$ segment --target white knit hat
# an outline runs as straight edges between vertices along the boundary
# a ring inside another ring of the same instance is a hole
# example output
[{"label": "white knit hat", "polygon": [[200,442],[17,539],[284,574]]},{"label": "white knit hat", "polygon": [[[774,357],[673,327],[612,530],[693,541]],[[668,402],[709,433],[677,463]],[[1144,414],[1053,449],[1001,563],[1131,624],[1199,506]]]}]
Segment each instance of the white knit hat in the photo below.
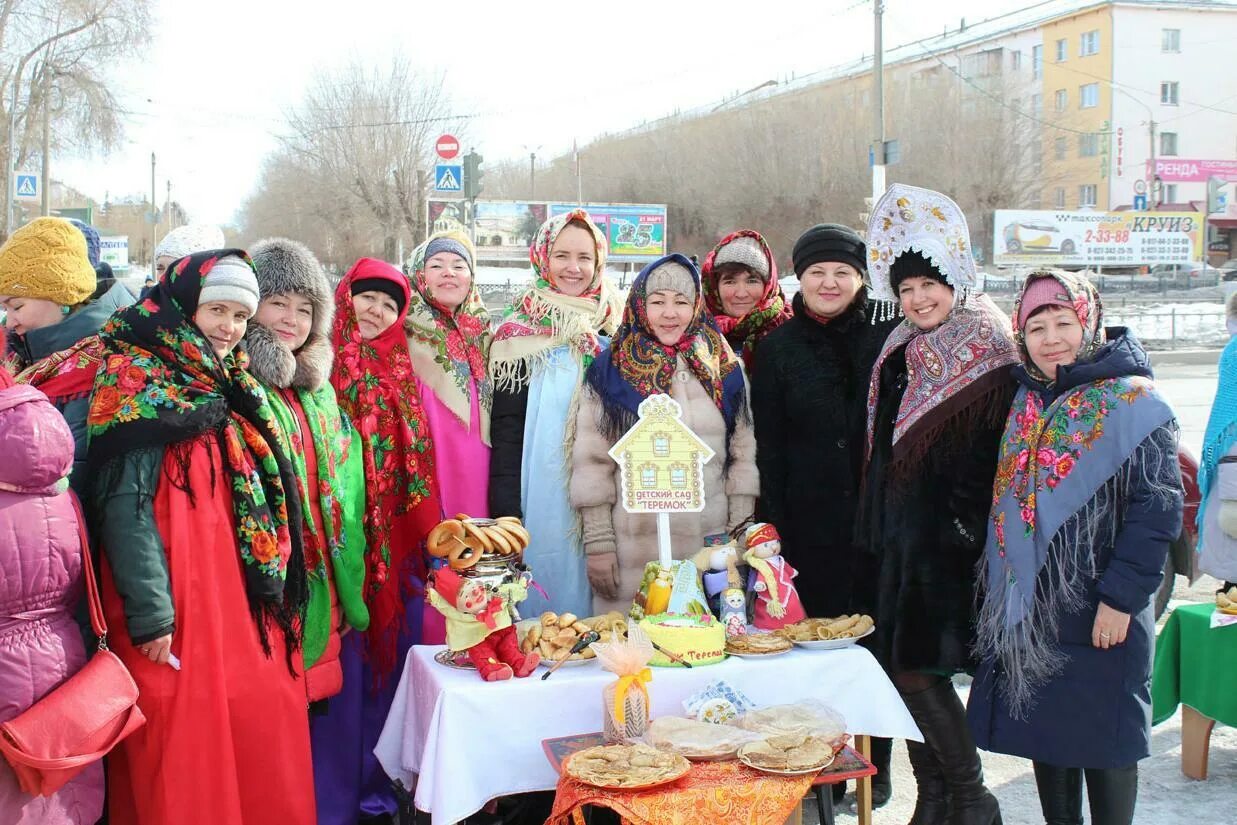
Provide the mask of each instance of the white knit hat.
[{"label": "white knit hat", "polygon": [[714,268],[718,267],[724,264],[737,264],[746,268],[766,282],[769,276],[769,263],[762,248],[755,238],[748,236],[739,236],[719,249],[714,260]]},{"label": "white knit hat", "polygon": [[203,224],[187,224],[171,231],[157,244],[155,251],[155,258],[166,256],[176,260],[198,252],[224,248],[226,242],[222,231],[218,226]]},{"label": "white knit hat", "polygon": [[646,284],[646,292],[651,293],[663,290],[677,292],[692,300],[696,298],[696,283],[690,270],[685,266],[673,260],[668,260],[655,268],[650,272]]},{"label": "white knit hat", "polygon": [[256,313],[259,304],[260,292],[255,273],[251,266],[238,256],[231,255],[218,260],[206,274],[198,299],[199,306],[212,301],[231,301],[247,307],[252,315]]}]

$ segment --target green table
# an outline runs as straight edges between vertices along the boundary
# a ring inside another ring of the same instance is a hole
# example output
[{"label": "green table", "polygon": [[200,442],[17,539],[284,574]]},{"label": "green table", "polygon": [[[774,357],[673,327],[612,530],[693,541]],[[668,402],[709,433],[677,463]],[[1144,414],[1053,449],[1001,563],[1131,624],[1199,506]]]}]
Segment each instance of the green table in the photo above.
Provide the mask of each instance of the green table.
[{"label": "green table", "polygon": [[1215,604],[1194,604],[1177,608],[1169,617],[1156,642],[1152,685],[1153,723],[1158,724],[1173,716],[1179,704],[1183,706],[1182,735],[1182,770],[1188,777],[1206,780],[1209,737],[1216,720],[1230,726],[1237,726],[1237,625],[1211,629],[1210,622]]}]

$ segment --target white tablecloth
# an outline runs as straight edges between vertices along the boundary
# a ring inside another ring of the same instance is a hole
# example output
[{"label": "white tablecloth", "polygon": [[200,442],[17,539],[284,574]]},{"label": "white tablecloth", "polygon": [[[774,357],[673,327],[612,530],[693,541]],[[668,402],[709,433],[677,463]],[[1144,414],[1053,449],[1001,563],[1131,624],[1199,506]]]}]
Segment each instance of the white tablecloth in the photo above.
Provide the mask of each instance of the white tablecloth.
[{"label": "white tablecloth", "polygon": [[[374,752],[388,775],[412,789],[416,775],[415,807],[431,814],[434,825],[450,825],[479,810],[490,799],[511,794],[556,788],[558,777],[542,750],[542,740],[602,729],[602,688],[616,678],[596,664],[562,668],[544,682],[541,668],[528,678],[492,683],[483,682],[474,671],[448,668],[432,660],[441,647],[416,646],[408,654],[391,711]],[[821,699],[844,715],[849,733],[921,740],[921,734],[890,681],[871,654],[859,647],[828,651],[797,650],[765,661],[732,657],[717,665],[688,669],[655,667],[649,687],[653,716],[684,714],[681,702],[708,683],[722,678],[761,707],[812,698]]]}]

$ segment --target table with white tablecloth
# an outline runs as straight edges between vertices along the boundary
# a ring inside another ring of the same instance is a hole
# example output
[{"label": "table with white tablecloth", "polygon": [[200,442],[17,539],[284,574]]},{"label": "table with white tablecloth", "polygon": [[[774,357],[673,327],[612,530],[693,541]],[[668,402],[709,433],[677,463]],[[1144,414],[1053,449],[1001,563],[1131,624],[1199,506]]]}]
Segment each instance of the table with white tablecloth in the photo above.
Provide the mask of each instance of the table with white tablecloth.
[{"label": "table with white tablecloth", "polygon": [[[542,740],[599,730],[602,724],[602,689],[617,678],[596,663],[562,668],[543,682],[541,669],[528,678],[486,683],[472,670],[453,669],[433,661],[440,646],[415,646],[407,656],[393,705],[375,752],[388,775],[414,791],[415,807],[431,814],[434,825],[450,825],[481,809],[490,799],[513,794],[554,789],[559,778],[543,753]],[[818,698],[844,715],[849,734],[922,740],[921,734],[889,679],[869,652],[857,646],[837,650],[797,650],[763,660],[732,657],[717,665],[691,668],[654,668],[650,684],[651,716],[685,715],[681,702],[711,682],[722,679],[762,707]]]}]

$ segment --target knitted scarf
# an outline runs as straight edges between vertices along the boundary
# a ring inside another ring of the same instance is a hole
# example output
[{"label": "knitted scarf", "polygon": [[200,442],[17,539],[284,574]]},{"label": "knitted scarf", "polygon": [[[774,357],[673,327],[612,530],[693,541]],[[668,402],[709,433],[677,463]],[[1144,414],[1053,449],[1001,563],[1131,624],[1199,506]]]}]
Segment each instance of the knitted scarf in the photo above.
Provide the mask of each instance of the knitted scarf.
[{"label": "knitted scarf", "polygon": [[999,658],[1006,680],[1002,689],[1015,717],[1022,718],[1034,703],[1035,691],[1061,669],[1067,659],[1056,644],[1060,617],[1084,608],[1086,587],[1102,573],[1100,554],[1115,543],[1120,527],[1120,511],[1134,483],[1148,482],[1156,496],[1180,496],[1173,411],[1143,375],[1123,375],[1083,383],[1053,397],[1048,386],[1023,383],[1010,410],[1000,448],[988,534],[979,574],[983,594],[978,620],[978,653]]},{"label": "knitted scarf", "polygon": [[[471,279],[468,295],[460,306],[451,310],[436,302],[425,277],[425,251],[429,243],[441,236],[435,234],[413,252],[412,294],[403,324],[415,374],[461,422],[470,425],[471,411],[470,381],[475,382],[479,397],[481,438],[486,445],[490,443],[489,425],[492,402],[492,387],[487,368],[491,336],[489,316],[476,284],[475,269],[470,261]],[[468,240],[454,233],[442,233],[452,237],[471,248]]]},{"label": "knitted scarf", "polygon": [[207,433],[219,439],[235,516],[237,544],[247,592],[264,650],[270,655],[265,619],[274,620],[286,634],[290,669],[292,652],[300,642],[298,620],[306,598],[300,505],[293,470],[281,451],[274,415],[263,389],[246,370],[248,359],[242,350],[219,358],[193,320],[204,279],[220,257],[237,256],[250,263],[244,250],[204,251],[176,261],[141,303],[117,311],[102,329],[103,361],[96,378],[87,419],[89,471],[98,484],[131,451],[171,447],[183,462],[189,457],[182,446]]},{"label": "knitted scarf", "polygon": [[[531,286],[516,298],[495,332],[490,352],[490,374],[495,387],[504,391],[514,391],[527,385],[536,367],[558,346],[567,345],[586,370],[602,349],[598,333],[611,335],[617,325],[621,309],[619,298],[611,282],[604,275],[607,240],[584,209],[577,209],[550,219],[539,228],[530,249],[533,278]],[[550,256],[555,240],[567,225],[582,226],[592,233],[596,248],[594,275],[584,293],[577,297],[564,295],[550,277]]]},{"label": "knitted scarf", "polygon": [[[732,345],[738,343],[740,353],[746,366],[750,369],[756,345],[769,333],[792,317],[792,310],[787,304],[778,279],[776,263],[767,243],[757,231],[743,229],[727,235],[706,256],[701,269],[701,277],[705,304],[720,331]],[[763,294],[755,306],[739,319],[725,314],[719,291],[719,278],[715,271],[715,260],[722,247],[741,237],[753,237],[764,253],[770,269]]]},{"label": "knitted scarf", "polygon": [[376,677],[381,680],[395,670],[399,636],[404,627],[405,601],[419,595],[417,582],[423,582],[426,573],[422,547],[425,537],[441,516],[433,468],[433,458],[427,418],[415,385],[413,365],[401,325],[403,312],[392,325],[372,340],[361,340],[350,288],[355,280],[381,278],[393,281],[408,295],[408,281],[394,266],[364,257],[351,268],[337,287],[333,339],[337,354],[331,378],[340,405],[361,435],[367,491],[364,524],[367,546],[365,593],[370,612],[367,648]]},{"label": "knitted scarf", "polygon": [[882,364],[889,355],[905,345],[908,383],[897,411],[892,438],[892,463],[909,467],[925,454],[937,437],[958,415],[986,418],[995,415],[994,424],[1004,418],[1007,407],[979,402],[1001,395],[1009,380],[1008,366],[1017,363],[1017,352],[1009,319],[986,295],[959,290],[955,305],[941,325],[923,332],[907,318],[890,333],[873,367],[868,397],[867,458],[871,457]]},{"label": "knitted scarf", "polygon": [[[690,371],[699,381],[724,417],[728,439],[733,432],[738,418],[747,408],[745,381],[740,361],[724,338],[713,325],[704,307],[697,270],[686,257],[673,253],[647,265],[632,284],[621,324],[607,352],[593,362],[586,374],[585,381],[600,396],[603,412],[603,432],[615,439],[636,422],[639,403],[653,394],[671,394],[678,356],[682,355]],[[694,312],[680,341],[673,345],[663,345],[651,330],[646,307],[648,277],[653,270],[667,262],[679,263],[691,272],[697,286]]]},{"label": "knitted scarf", "polygon": [[1218,365],[1219,377],[1216,394],[1206,428],[1197,479],[1201,495],[1197,518],[1198,534],[1201,543],[1203,532],[1206,504],[1217,475],[1219,462],[1230,452],[1237,439],[1237,337],[1233,337],[1223,350]]}]

